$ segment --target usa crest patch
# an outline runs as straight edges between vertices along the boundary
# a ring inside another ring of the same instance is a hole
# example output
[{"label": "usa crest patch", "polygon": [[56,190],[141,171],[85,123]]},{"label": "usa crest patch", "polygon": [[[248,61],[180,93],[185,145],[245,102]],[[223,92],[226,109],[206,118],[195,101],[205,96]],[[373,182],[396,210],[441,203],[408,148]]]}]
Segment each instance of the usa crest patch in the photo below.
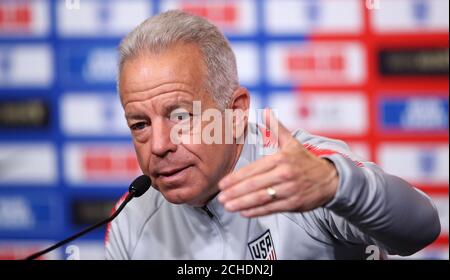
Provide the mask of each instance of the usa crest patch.
[{"label": "usa crest patch", "polygon": [[254,240],[248,243],[248,246],[251,253],[253,261],[254,260],[275,260],[277,259],[274,245],[272,237],[269,229],[260,236]]}]

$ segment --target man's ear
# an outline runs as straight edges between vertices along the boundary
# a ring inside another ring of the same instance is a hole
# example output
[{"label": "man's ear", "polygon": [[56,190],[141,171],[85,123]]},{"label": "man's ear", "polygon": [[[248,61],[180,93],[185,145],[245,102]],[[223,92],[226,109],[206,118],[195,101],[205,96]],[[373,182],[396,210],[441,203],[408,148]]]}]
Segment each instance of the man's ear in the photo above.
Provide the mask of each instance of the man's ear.
[{"label": "man's ear", "polygon": [[248,111],[250,104],[250,97],[249,93],[247,89],[243,87],[239,87],[238,89],[233,92],[231,100],[229,107],[234,110],[235,109],[240,109],[243,111]]},{"label": "man's ear", "polygon": [[244,132],[247,125],[249,112],[250,100],[250,95],[247,89],[243,87],[239,87],[238,89],[234,91],[232,97],[230,105],[229,103],[229,108],[232,109],[233,115],[233,138],[236,139],[237,143],[240,143],[241,140],[243,140]]}]

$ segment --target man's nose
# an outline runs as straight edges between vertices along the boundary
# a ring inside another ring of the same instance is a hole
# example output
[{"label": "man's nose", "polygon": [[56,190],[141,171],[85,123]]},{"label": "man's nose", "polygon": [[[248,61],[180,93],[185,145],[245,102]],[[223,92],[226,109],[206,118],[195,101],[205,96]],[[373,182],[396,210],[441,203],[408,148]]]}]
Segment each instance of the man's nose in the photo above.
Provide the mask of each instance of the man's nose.
[{"label": "man's nose", "polygon": [[170,125],[166,123],[163,119],[158,119],[153,122],[152,127],[152,134],[151,149],[152,153],[160,157],[164,156],[169,152],[175,152],[177,148],[177,145],[171,141],[170,136],[170,129],[171,129]]}]

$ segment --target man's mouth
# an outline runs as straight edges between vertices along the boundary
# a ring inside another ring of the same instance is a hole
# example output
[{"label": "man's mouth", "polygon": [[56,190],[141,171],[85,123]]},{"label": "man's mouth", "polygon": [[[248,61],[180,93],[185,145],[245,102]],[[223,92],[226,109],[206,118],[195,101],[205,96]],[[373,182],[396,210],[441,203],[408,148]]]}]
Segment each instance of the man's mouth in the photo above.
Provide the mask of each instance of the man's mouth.
[{"label": "man's mouth", "polygon": [[158,177],[164,181],[172,181],[182,177],[187,172],[188,168],[192,167],[192,165],[188,165],[180,168],[176,168],[168,169],[158,172]]}]

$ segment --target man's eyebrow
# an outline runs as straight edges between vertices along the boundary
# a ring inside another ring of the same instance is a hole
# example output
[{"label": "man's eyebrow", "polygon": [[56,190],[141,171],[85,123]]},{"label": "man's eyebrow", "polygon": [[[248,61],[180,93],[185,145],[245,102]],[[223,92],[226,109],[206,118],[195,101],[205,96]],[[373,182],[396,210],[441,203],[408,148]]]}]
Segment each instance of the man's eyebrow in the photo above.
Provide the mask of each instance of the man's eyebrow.
[{"label": "man's eyebrow", "polygon": [[170,112],[183,106],[190,108],[192,107],[192,101],[182,100],[181,101],[176,103],[172,103],[162,106],[165,108],[163,108],[165,112]]},{"label": "man's eyebrow", "polygon": [[143,114],[135,113],[126,113],[125,116],[126,119],[145,119],[148,117]]}]

